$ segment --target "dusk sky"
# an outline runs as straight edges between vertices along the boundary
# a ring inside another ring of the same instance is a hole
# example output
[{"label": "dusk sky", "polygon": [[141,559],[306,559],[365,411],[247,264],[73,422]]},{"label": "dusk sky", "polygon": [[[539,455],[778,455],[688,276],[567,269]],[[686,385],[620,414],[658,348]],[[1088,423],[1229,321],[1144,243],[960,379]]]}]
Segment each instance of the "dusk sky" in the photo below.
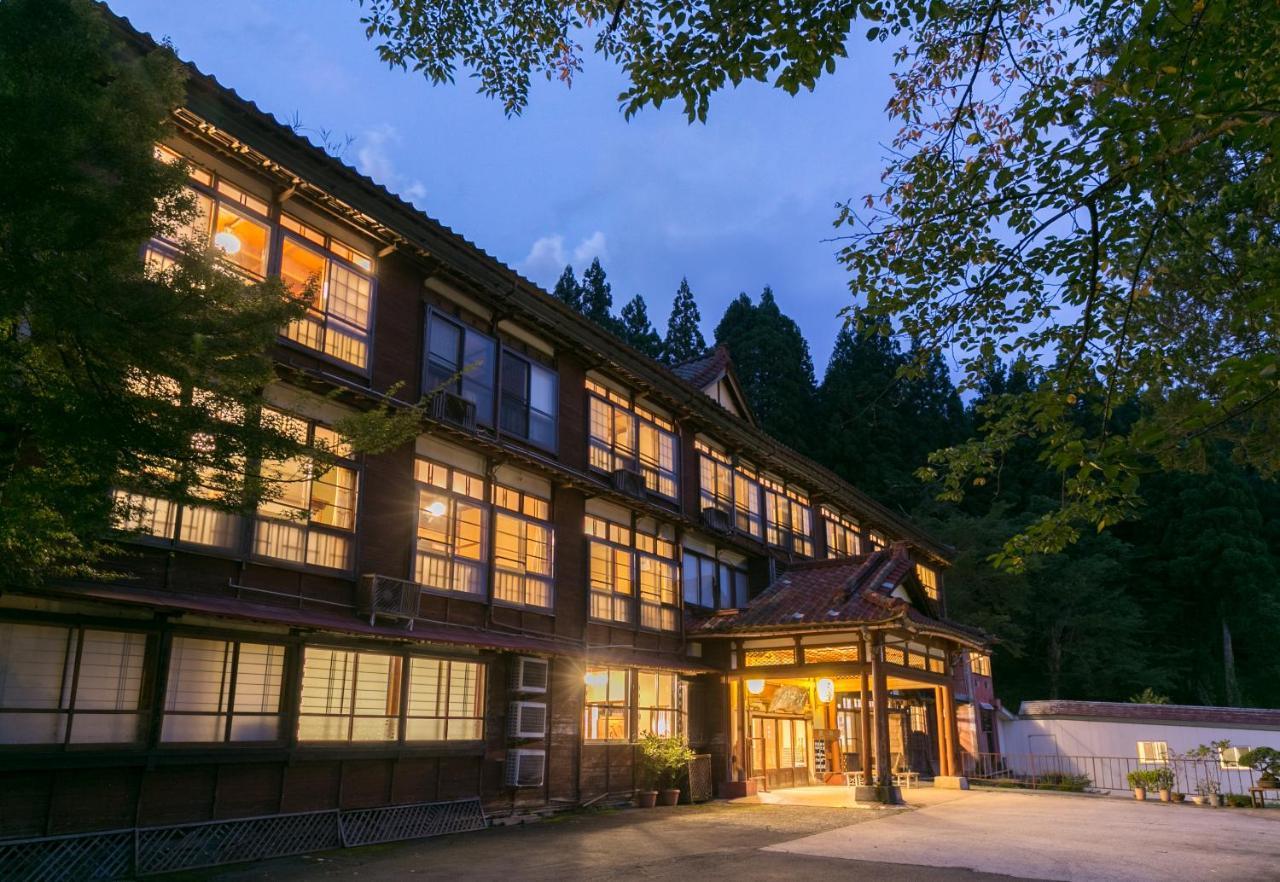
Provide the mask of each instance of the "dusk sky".
[{"label": "dusk sky", "polygon": [[625,120],[615,101],[624,81],[615,68],[592,54],[572,88],[538,80],[524,116],[507,119],[499,102],[480,96],[464,73],[453,86],[433,86],[421,76],[385,67],[364,35],[355,1],[225,0],[217,4],[148,0],[110,0],[110,7],[159,39],[169,38],[181,56],[284,121],[299,119],[316,141],[318,129],[354,139],[342,158],[548,289],[568,262],[580,271],[598,255],[613,286],[615,311],[635,293],[643,293],[660,333],[682,274],[687,276],[701,310],[708,342],[728,301],[744,290],[755,298],[768,283],[783,310],[799,322],[810,343],[820,380],[839,326],[837,313],[852,297],[830,238],[837,201],[878,190],[883,148],[895,131],[882,110],[890,91],[890,49],[854,36],[848,59],[812,92],[792,97],[767,85],[751,84],[713,97],[708,123],[690,125],[676,103]]}]

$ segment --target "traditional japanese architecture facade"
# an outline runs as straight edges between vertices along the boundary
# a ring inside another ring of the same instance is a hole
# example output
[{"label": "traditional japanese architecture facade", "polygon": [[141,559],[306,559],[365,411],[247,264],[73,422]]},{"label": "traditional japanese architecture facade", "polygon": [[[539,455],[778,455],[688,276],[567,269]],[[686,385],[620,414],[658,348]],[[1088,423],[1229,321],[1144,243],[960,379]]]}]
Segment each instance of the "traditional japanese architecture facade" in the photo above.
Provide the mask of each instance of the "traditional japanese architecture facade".
[{"label": "traditional japanese architecture facade", "polygon": [[[187,97],[158,156],[190,163],[198,231],[248,280],[277,275],[301,292],[309,278],[321,281],[308,315],[280,333],[277,383],[267,390],[273,418],[341,455],[335,468],[293,483],[280,499],[241,515],[120,493],[131,503],[114,581],[62,581],[30,594],[0,586],[0,839],[479,797],[488,813],[586,802],[636,789],[635,741],[644,733],[681,734],[710,758],[718,785],[762,778],[770,787],[809,783],[841,769],[959,775],[951,674],[963,653],[983,650],[984,636],[944,620],[947,549],[815,463],[782,446],[755,426],[724,351],[673,371],[636,352],[452,231],[327,154],[235,93],[192,68]],[[347,452],[331,427],[340,415],[379,404],[394,387],[402,400],[431,396],[417,442],[387,454]],[[159,240],[145,245],[146,260],[164,264],[175,244]],[[153,51],[152,40],[116,23],[136,52]]]}]

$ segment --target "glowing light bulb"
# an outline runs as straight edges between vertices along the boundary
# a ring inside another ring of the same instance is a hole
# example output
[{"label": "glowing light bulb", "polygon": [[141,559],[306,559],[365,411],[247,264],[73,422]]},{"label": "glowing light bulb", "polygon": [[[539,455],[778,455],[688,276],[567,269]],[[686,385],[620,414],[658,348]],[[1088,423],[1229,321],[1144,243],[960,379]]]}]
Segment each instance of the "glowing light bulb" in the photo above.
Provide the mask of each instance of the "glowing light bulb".
[{"label": "glowing light bulb", "polygon": [[442,501],[438,500],[432,502],[425,507],[424,511],[428,514],[434,517],[438,517],[444,514],[446,510],[446,504]]},{"label": "glowing light bulb", "polygon": [[763,692],[765,685],[765,681],[762,679],[750,679],[746,681],[746,687],[749,694],[757,695]]},{"label": "glowing light bulb", "polygon": [[832,701],[834,694],[834,684],[832,680],[828,678],[822,678],[817,681],[817,694],[820,702],[825,703]]},{"label": "glowing light bulb", "polygon": [[242,247],[240,239],[233,233],[229,230],[223,230],[215,235],[214,240],[214,245],[227,254],[232,255],[238,254]]}]

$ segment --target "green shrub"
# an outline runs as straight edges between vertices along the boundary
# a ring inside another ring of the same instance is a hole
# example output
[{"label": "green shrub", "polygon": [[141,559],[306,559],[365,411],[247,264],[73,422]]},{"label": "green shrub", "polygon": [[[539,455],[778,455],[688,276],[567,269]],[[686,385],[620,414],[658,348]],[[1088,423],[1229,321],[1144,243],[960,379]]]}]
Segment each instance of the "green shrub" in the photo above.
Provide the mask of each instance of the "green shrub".
[{"label": "green shrub", "polygon": [[1160,773],[1169,770],[1165,769],[1144,769],[1142,770],[1135,770],[1128,773],[1127,778],[1130,787],[1135,789],[1140,788],[1151,790],[1159,789],[1160,777]]},{"label": "green shrub", "polygon": [[1152,788],[1158,790],[1172,790],[1175,783],[1175,775],[1172,768],[1164,767],[1154,770],[1151,776],[1152,784]]},{"label": "green shrub", "polygon": [[659,789],[668,789],[677,787],[681,776],[695,755],[683,738],[676,736],[662,736],[650,734],[643,737],[640,743],[642,765],[652,778]]},{"label": "green shrub", "polygon": [[1091,780],[1087,775],[1053,772],[1038,776],[1038,786],[1042,789],[1046,789],[1064,792],[1083,792],[1091,786]]}]

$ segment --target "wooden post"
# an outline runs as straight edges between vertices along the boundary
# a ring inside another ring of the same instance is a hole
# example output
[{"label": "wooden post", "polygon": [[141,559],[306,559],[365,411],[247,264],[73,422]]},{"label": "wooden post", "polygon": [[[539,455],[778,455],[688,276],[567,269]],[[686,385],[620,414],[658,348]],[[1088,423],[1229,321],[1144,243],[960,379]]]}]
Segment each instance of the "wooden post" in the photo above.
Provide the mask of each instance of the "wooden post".
[{"label": "wooden post", "polygon": [[889,747],[887,679],[882,659],[883,639],[877,635],[872,648],[871,663],[873,698],[875,709],[874,722],[875,732],[876,784],[886,798],[890,792],[891,784]]},{"label": "wooden post", "polygon": [[943,689],[946,708],[947,729],[948,741],[948,754],[949,766],[951,770],[950,774],[957,776],[963,774],[959,756],[959,735],[955,711],[953,687],[947,684]]},{"label": "wooden post", "polygon": [[[860,707],[859,712],[860,734],[860,752],[861,770],[864,782],[869,785],[872,780],[872,741],[871,708],[868,678],[868,673],[865,663],[860,678]],[[863,642],[864,658],[869,654],[869,642]]]},{"label": "wooden post", "polygon": [[938,775],[947,776],[953,774],[950,769],[948,744],[949,736],[949,729],[946,717],[944,692],[940,686],[933,689],[935,697],[936,737],[938,749]]}]

